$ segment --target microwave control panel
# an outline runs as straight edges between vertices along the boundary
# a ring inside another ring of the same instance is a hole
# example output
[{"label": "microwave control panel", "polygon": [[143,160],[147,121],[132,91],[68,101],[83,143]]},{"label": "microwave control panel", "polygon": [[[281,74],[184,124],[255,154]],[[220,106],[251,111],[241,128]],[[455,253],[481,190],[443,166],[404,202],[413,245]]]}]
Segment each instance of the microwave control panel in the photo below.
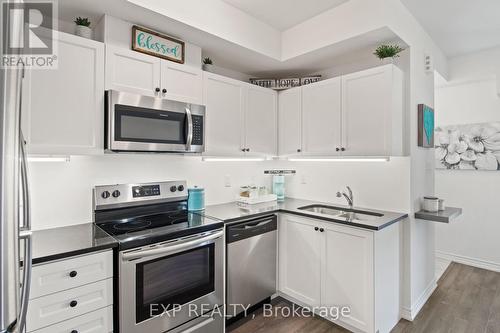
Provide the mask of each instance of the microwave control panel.
[{"label": "microwave control panel", "polygon": [[203,145],[203,139],[204,135],[203,128],[203,116],[192,115],[193,123],[193,134],[192,145]]}]

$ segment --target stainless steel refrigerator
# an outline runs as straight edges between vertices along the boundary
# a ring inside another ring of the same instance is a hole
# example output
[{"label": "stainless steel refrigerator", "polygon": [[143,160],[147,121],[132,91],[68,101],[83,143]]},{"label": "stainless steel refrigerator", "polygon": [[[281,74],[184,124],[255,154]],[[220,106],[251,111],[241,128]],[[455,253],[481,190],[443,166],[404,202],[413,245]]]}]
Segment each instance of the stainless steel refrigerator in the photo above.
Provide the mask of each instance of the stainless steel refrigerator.
[{"label": "stainless steel refrigerator", "polygon": [[[20,126],[21,98],[21,91],[23,72],[23,68],[1,69],[0,118],[0,256],[0,333],[9,332],[24,332],[29,295],[31,272],[31,241],[28,182],[26,156]],[[15,38],[21,38],[23,22],[7,22],[2,22],[3,29],[12,28],[8,33]]]}]

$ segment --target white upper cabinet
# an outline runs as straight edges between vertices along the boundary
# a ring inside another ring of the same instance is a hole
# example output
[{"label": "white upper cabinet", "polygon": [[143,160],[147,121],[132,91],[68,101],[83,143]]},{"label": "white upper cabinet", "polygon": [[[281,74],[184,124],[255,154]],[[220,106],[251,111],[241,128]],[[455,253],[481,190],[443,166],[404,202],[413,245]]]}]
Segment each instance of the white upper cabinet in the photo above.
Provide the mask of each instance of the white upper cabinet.
[{"label": "white upper cabinet", "polygon": [[278,130],[279,138],[278,140],[279,144],[279,155],[291,155],[300,153],[302,149],[301,132],[301,88],[297,87],[279,92],[278,96],[279,98],[279,117],[278,122],[279,126]]},{"label": "white upper cabinet", "polygon": [[248,154],[269,155],[276,155],[277,151],[277,93],[273,90],[253,85],[247,85],[247,90],[245,116],[245,146]]},{"label": "white upper cabinet", "polygon": [[161,59],[123,48],[106,45],[106,89],[111,90],[115,90],[129,92],[149,96],[159,96],[161,83],[160,81],[161,73]]},{"label": "white upper cabinet", "polygon": [[27,144],[28,152],[34,154],[56,154],[67,155],[94,154],[103,152],[104,94],[104,44],[65,33],[60,32],[56,35],[58,46],[58,68],[50,70],[31,70],[26,72],[23,82],[22,128]]},{"label": "white upper cabinet", "polygon": [[189,103],[202,104],[202,71],[198,68],[173,62],[131,50],[108,45],[106,47],[106,89],[110,89],[135,93],[143,95],[171,99]]},{"label": "white upper cabinet", "polygon": [[402,70],[393,65],[387,65],[287,90],[279,93],[279,155],[336,156],[403,156],[403,95],[404,83]]},{"label": "white upper cabinet", "polygon": [[206,155],[219,156],[267,156],[276,155],[277,145],[277,93],[272,90],[256,86],[215,74],[204,72],[204,102],[206,106]]},{"label": "white upper cabinet", "polygon": [[243,132],[242,134],[244,111],[244,88],[239,81],[231,79],[218,75],[204,72],[204,102],[206,106],[206,149],[205,154],[210,155],[220,155],[225,156],[244,155],[243,140]]},{"label": "white upper cabinet", "polygon": [[353,156],[371,156],[402,155],[402,143],[403,123],[402,119],[403,77],[401,70],[391,64],[348,75],[342,76],[342,146],[345,150],[341,154]]},{"label": "white upper cabinet", "polygon": [[169,61],[161,61],[161,80],[162,96],[165,98],[189,103],[202,104],[203,88],[202,69],[184,65]]},{"label": "white upper cabinet", "polygon": [[341,145],[341,78],[334,78],[302,87],[302,131],[303,153],[309,155],[335,155],[337,150]]}]

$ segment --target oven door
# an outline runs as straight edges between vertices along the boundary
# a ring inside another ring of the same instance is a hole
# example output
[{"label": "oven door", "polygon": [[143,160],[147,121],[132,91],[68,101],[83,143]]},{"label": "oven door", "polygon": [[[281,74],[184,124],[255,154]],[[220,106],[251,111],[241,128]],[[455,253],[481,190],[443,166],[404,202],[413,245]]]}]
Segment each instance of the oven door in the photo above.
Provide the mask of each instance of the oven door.
[{"label": "oven door", "polygon": [[204,148],[203,138],[204,128],[204,106],[195,105],[157,98],[110,90],[106,92],[107,105],[106,120],[107,139],[106,149],[112,151],[170,152],[203,152]]},{"label": "oven door", "polygon": [[161,333],[172,329],[189,321],[197,318],[214,309],[223,305],[223,278],[224,242],[222,229],[185,238],[121,252],[120,253],[119,303],[120,323],[120,331],[129,333],[142,332]]}]

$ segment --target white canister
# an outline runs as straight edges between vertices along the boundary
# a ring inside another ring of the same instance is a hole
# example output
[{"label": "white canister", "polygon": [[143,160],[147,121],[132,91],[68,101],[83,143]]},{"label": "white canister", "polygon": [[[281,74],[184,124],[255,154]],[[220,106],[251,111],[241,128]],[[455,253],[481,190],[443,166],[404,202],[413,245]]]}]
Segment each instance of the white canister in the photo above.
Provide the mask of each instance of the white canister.
[{"label": "white canister", "polygon": [[439,199],[436,197],[424,197],[423,202],[423,209],[428,212],[438,212],[439,210]]},{"label": "white canister", "polygon": [[445,206],[444,199],[439,199],[438,202],[439,202],[438,207],[439,211],[443,211],[445,210]]}]

